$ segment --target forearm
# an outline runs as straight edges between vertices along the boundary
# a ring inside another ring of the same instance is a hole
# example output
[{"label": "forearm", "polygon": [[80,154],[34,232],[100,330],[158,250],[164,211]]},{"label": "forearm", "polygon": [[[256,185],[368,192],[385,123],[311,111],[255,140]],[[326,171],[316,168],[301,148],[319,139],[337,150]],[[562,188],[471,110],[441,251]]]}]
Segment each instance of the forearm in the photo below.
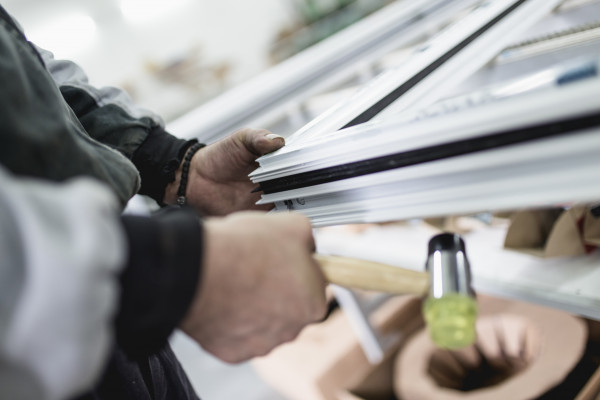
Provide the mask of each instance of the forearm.
[{"label": "forearm", "polygon": [[86,74],[77,64],[67,60],[56,60],[49,51],[38,48],[46,67],[58,86],[64,99],[70,106],[89,135],[96,140],[119,151],[135,164],[141,176],[140,194],[148,195],[159,203],[163,202],[165,187],[175,180],[175,172],[187,148],[194,142],[177,138],[165,131],[164,123],[158,115],[135,104],[126,92],[119,88],[113,87],[98,88],[89,84]]},{"label": "forearm", "polygon": [[52,53],[44,49],[36,47],[44,62],[46,69],[52,77],[66,101],[91,137],[118,150],[130,159],[135,151],[146,139],[153,129],[164,127],[162,119],[154,113],[136,105],[125,91],[116,87],[96,87],[90,84],[85,71],[77,64],[69,60],[55,59]]}]

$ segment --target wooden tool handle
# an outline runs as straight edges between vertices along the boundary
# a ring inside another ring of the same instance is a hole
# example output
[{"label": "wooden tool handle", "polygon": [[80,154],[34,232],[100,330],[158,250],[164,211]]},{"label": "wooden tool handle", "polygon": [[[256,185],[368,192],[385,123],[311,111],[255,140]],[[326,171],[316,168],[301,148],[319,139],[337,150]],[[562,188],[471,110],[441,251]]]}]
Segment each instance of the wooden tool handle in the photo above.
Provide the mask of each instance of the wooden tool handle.
[{"label": "wooden tool handle", "polygon": [[424,295],[428,293],[429,285],[429,280],[427,272],[421,272],[375,262],[345,257],[315,254],[315,258],[320,265],[323,272],[327,280],[332,283],[351,288],[378,291],[397,294],[413,294]]}]

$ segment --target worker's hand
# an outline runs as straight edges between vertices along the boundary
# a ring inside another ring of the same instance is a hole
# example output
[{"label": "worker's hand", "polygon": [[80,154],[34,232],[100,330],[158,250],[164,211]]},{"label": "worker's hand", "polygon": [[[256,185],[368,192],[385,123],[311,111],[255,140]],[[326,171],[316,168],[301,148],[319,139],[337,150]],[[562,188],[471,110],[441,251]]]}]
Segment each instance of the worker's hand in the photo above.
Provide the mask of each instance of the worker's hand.
[{"label": "worker's hand", "polygon": [[234,363],[266,354],[277,345],[295,338],[304,326],[322,319],[326,312],[325,279],[312,256],[314,245],[311,228],[308,219],[298,214],[267,214],[260,212],[242,212],[223,218],[208,219],[205,223],[204,268],[196,296],[180,328],[194,339],[207,351],[224,361]]},{"label": "worker's hand", "polygon": [[[266,130],[252,129],[247,128],[238,130],[228,137],[199,150],[192,158],[188,178],[187,191],[187,203],[199,210],[206,215],[225,215],[235,211],[248,210],[269,210],[273,205],[264,205],[258,207],[255,203],[260,199],[260,193],[251,193],[256,186],[250,180],[247,175],[259,166],[255,160],[262,155],[272,152],[282,147],[285,143],[283,137],[273,134]],[[168,204],[175,204],[180,180],[181,167],[176,173],[176,180],[167,186],[164,201]]]}]

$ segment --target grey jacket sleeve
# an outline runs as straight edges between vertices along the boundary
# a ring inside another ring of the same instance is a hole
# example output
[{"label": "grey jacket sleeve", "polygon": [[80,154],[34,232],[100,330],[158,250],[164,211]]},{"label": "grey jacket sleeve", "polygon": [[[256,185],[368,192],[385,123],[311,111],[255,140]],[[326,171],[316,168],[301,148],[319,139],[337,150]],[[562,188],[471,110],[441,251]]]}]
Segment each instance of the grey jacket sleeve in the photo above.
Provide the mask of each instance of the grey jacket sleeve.
[{"label": "grey jacket sleeve", "polygon": [[90,84],[84,71],[73,61],[55,59],[52,53],[38,47],[39,52],[49,72],[59,88],[62,95],[86,130],[92,138],[119,151],[133,162],[140,173],[142,182],[140,192],[151,197],[161,204],[166,185],[175,180],[175,171],[179,165],[186,151],[197,140],[185,140],[177,138],[165,131],[162,119],[156,114],[135,104],[126,92],[116,87],[104,87],[98,88]]},{"label": "grey jacket sleeve", "polygon": [[125,91],[115,87],[104,87],[98,88],[90,84],[87,76],[81,67],[72,61],[56,59],[50,51],[36,47],[42,58],[48,71],[53,78],[67,102],[71,107],[88,132],[93,138],[118,150],[131,159],[135,151],[144,141],[152,129],[165,127],[163,121],[157,114],[136,105]]},{"label": "grey jacket sleeve", "polygon": [[113,320],[119,297],[119,275],[127,257],[125,234],[120,226],[118,201],[108,188],[89,178],[74,179],[62,184],[49,183],[41,180],[16,178],[0,166],[0,278],[0,384],[2,398],[60,399],[75,395],[92,384],[101,371],[113,339]]}]

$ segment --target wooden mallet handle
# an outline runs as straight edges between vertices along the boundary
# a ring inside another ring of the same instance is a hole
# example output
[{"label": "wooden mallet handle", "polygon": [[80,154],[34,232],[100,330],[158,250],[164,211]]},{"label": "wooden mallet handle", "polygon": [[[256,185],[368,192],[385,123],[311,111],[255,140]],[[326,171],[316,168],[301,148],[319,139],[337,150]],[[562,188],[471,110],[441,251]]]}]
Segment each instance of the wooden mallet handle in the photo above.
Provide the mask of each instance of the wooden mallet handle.
[{"label": "wooden mallet handle", "polygon": [[323,272],[327,280],[331,283],[350,288],[378,291],[396,294],[409,294],[426,295],[429,290],[429,278],[427,272],[421,272],[375,262],[346,257],[316,254],[315,258],[320,265]]}]

